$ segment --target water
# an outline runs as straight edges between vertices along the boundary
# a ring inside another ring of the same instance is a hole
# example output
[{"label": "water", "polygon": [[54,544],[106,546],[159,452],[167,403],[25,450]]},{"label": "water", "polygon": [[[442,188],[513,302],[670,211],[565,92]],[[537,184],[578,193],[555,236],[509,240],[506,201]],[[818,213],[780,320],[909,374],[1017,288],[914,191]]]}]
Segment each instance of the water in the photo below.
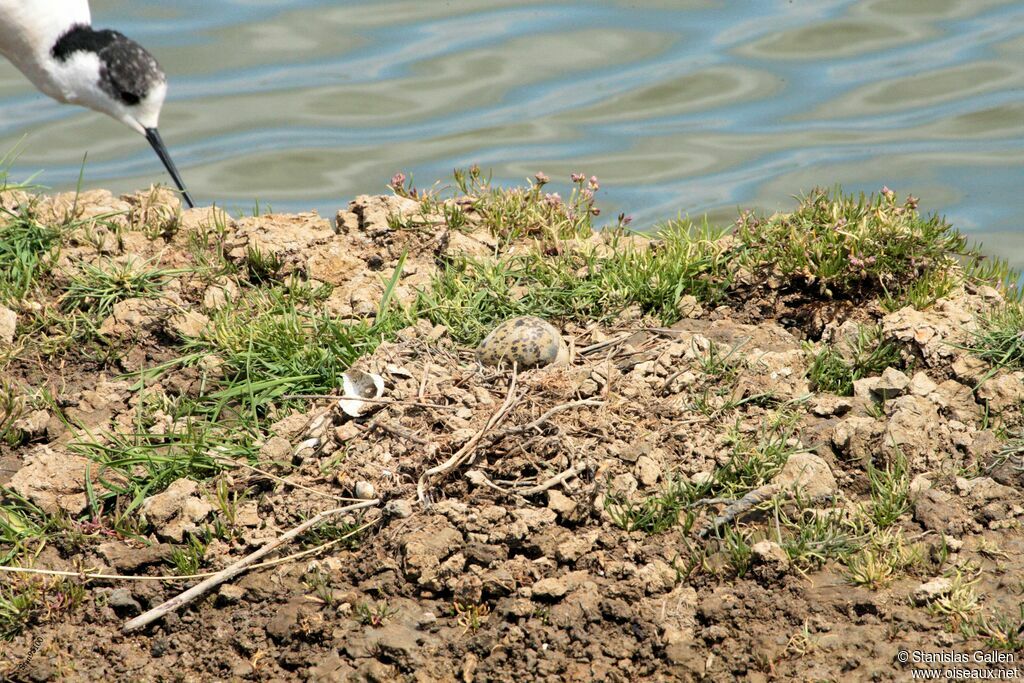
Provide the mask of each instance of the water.
[{"label": "water", "polygon": [[[684,0],[537,2],[522,0],[221,1],[92,0],[95,26],[117,28],[151,48],[171,77],[171,91],[161,122],[162,133],[196,199],[243,211],[259,203],[288,211],[316,208],[328,216],[358,193],[382,193],[391,174],[401,169],[424,185],[450,176],[451,168],[478,163],[502,182],[512,184],[541,170],[564,184],[577,169],[601,177],[604,216],[625,212],[641,227],[681,214],[729,222],[740,206],[782,211],[793,206],[793,194],[838,182],[849,190],[875,190],[884,185],[922,197],[922,209],[941,214],[1020,266],[1024,258],[1024,3],[1007,0],[791,0],[740,2]],[[41,171],[37,181],[58,190],[75,187],[86,149],[85,186],[124,191],[168,180],[145,141],[101,115],[52,103],[31,89],[12,67],[0,63],[0,154],[21,143],[14,178]]]}]

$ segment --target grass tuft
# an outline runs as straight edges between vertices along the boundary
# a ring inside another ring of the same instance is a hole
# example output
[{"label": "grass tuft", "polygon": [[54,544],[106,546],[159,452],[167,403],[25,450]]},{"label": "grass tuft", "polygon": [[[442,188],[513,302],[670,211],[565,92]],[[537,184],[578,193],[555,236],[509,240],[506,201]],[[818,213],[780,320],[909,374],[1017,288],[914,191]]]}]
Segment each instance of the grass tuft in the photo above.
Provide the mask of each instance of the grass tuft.
[{"label": "grass tuft", "polygon": [[778,277],[792,286],[813,289],[826,296],[845,297],[874,292],[903,292],[927,274],[947,272],[957,268],[958,256],[965,253],[966,238],[938,216],[922,217],[917,210],[917,199],[910,197],[900,204],[893,192],[885,188],[878,194],[851,196],[837,190],[816,189],[801,199],[795,212],[762,217],[745,211],[737,222],[735,235],[746,247],[744,262],[756,275]]},{"label": "grass tuft", "polygon": [[825,344],[821,350],[814,354],[808,372],[812,390],[819,392],[830,392],[848,397],[853,394],[854,382],[860,379],[877,375],[889,367],[897,367],[901,365],[900,349],[898,344],[883,339],[881,329],[876,326],[860,326],[856,338],[847,343]]}]

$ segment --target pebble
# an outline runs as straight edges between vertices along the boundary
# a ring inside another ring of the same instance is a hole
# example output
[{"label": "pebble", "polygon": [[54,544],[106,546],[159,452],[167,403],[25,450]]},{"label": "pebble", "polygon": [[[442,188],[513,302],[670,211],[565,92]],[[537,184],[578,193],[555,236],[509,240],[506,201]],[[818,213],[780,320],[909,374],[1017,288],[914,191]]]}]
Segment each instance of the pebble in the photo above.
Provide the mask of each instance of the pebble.
[{"label": "pebble", "polygon": [[413,506],[411,502],[407,500],[392,500],[387,503],[385,507],[385,512],[389,515],[396,518],[407,518],[412,516],[413,512]]},{"label": "pebble", "polygon": [[569,349],[558,330],[554,326],[539,318],[527,316],[510,319],[499,325],[481,342],[476,351],[477,359],[483,365],[496,366],[506,362],[517,364],[520,369],[545,366],[553,363],[563,365],[569,363]]},{"label": "pebble", "polygon": [[374,486],[370,483],[365,481],[358,481],[354,487],[354,493],[356,498],[363,500],[370,500],[374,498],[376,494]]},{"label": "pebble", "polygon": [[927,582],[920,584],[913,592],[913,599],[916,604],[926,604],[950,593],[953,588],[953,582],[951,578],[947,577],[936,577]]}]

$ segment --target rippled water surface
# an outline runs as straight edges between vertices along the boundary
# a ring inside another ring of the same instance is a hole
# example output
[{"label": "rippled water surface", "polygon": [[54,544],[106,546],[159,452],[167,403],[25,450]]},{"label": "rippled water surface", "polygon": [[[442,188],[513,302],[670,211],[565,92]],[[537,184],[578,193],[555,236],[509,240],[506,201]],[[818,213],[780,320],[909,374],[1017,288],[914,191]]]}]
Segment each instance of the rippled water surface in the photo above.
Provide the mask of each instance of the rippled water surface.
[{"label": "rippled water surface", "polygon": [[[939,212],[1020,266],[1024,253],[1024,2],[988,0],[792,0],[740,2],[682,0],[538,2],[526,0],[338,1],[92,0],[94,25],[119,29],[149,47],[171,77],[171,91],[160,123],[164,137],[197,200],[248,210],[256,200],[282,210],[317,208],[328,216],[356,193],[381,192],[395,170],[411,172],[420,185],[448,177],[453,167],[478,163],[509,184],[541,170],[559,179],[578,169],[601,177],[606,215],[624,211],[644,226],[681,213],[731,221],[738,206],[785,210],[799,191],[840,182],[850,191],[888,186],[923,197],[924,210]],[[37,181],[56,189],[74,188],[86,150],[85,185],[121,191],[168,179],[144,139],[98,114],[52,103],[31,89],[9,64],[0,64],[0,153],[22,143],[14,177],[41,171]]]}]

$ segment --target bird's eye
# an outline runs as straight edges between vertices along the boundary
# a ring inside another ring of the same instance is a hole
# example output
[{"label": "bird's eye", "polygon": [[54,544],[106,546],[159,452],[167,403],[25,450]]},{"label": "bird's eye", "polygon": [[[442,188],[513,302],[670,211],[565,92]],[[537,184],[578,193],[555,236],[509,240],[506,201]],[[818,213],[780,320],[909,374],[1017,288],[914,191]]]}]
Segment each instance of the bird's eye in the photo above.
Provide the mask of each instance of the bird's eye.
[{"label": "bird's eye", "polygon": [[120,91],[120,98],[122,102],[128,105],[135,105],[139,103],[141,98],[136,94],[129,91]]}]

